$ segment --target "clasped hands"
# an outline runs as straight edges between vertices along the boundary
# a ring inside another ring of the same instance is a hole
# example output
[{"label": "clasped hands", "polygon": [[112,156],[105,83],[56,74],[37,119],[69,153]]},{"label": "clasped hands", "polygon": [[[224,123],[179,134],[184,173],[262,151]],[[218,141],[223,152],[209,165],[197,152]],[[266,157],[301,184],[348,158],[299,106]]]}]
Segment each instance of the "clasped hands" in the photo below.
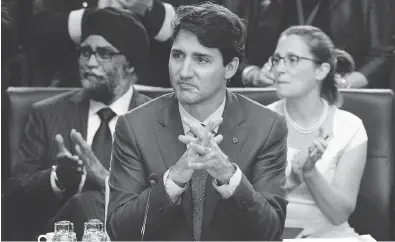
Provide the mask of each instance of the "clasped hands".
[{"label": "clasped hands", "polygon": [[223,139],[221,133],[215,136],[211,133],[222,123],[222,119],[209,122],[205,127],[193,125],[186,118],[184,120],[190,128],[191,131],[196,138],[185,135],[180,135],[178,138],[180,141],[188,146],[187,150],[172,168],[169,174],[169,178],[178,184],[185,184],[191,179],[194,171],[198,169],[204,169],[215,179],[221,184],[228,184],[235,171],[233,164],[229,161],[228,157],[224,154],[218,145]]},{"label": "clasped hands", "polygon": [[313,169],[317,161],[321,159],[322,155],[326,149],[328,145],[328,139],[332,136],[328,135],[324,137],[322,127],[319,130],[319,135],[308,148],[302,150],[296,154],[292,161],[292,171],[299,179],[299,181],[302,181],[304,176],[309,174]]},{"label": "clasped hands", "polygon": [[90,146],[84,139],[80,133],[73,129],[70,133],[70,137],[74,147],[76,154],[74,155],[65,147],[64,142],[62,135],[58,134],[54,137],[58,147],[57,160],[57,164],[55,172],[58,180],[56,185],[61,189],[68,190],[77,188],[79,185],[83,174],[86,174],[90,177],[100,185],[104,179],[102,175],[106,170],[101,163],[97,158],[93,152]]}]

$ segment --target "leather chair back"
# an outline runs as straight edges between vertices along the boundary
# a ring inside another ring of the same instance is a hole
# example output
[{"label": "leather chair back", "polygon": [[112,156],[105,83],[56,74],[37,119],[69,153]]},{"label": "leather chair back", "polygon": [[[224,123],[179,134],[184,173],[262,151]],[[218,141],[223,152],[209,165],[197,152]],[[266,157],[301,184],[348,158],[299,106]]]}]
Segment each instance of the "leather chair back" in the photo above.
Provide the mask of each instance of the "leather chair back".
[{"label": "leather chair back", "polygon": [[[392,141],[393,127],[392,123],[393,107],[393,93],[391,90],[350,89],[346,90],[341,90],[344,100],[343,109],[355,114],[362,119],[368,134],[368,150],[367,161],[361,185],[356,208],[350,219],[351,224],[359,234],[370,234],[377,240],[393,240],[392,235],[393,222],[391,193],[393,185],[393,164],[392,151],[393,145]],[[27,116],[32,104],[36,101],[67,91],[74,90],[69,88],[9,88],[8,93],[10,97],[11,106],[10,121],[10,131],[11,135],[10,140],[12,164],[16,164],[15,156],[21,135],[25,126]],[[247,88],[231,88],[232,91],[242,94],[262,104],[266,105],[278,100],[275,89]],[[165,88],[148,87],[136,85],[136,89],[145,94],[153,98],[169,92],[173,89]]]},{"label": "leather chair back", "polygon": [[10,102],[9,127],[9,134],[10,163],[10,170],[13,171],[13,169],[18,162],[17,160],[17,153],[20,139],[24,131],[25,125],[27,121],[28,115],[32,107],[32,104],[36,102],[56,95],[68,91],[75,89],[73,88],[63,88],[35,87],[9,87],[7,91],[9,96]]}]

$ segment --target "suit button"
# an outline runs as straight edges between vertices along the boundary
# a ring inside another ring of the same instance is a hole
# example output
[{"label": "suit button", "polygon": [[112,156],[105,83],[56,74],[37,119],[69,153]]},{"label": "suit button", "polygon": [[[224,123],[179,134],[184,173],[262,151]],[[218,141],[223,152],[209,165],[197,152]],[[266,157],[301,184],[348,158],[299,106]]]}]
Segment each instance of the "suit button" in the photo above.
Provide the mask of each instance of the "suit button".
[{"label": "suit button", "polygon": [[159,213],[163,212],[163,208],[162,207],[158,207],[156,211],[158,212],[156,213]]},{"label": "suit button", "polygon": [[88,7],[88,3],[84,1],[82,4],[82,6],[83,8],[87,8]]}]

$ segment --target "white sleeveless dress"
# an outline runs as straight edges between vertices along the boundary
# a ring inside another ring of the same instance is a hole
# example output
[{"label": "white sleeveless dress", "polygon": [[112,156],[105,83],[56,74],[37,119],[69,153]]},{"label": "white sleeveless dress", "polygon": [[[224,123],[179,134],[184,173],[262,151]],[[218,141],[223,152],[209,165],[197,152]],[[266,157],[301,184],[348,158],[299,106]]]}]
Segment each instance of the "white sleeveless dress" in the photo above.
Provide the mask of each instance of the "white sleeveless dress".
[{"label": "white sleeveless dress", "polygon": [[[317,205],[315,201],[310,194],[305,183],[302,184],[289,193],[286,198],[289,202],[287,208],[287,214],[285,223],[285,227],[294,227],[305,228],[298,237],[319,237],[323,238],[348,237],[359,236],[350,225],[346,222],[340,225],[333,225],[325,216]],[[362,120],[353,114],[349,112],[334,107],[333,118],[333,136],[328,145],[320,160],[316,161],[316,168],[328,182],[332,182],[335,172],[337,164],[343,154],[349,150],[366,142],[368,138]],[[291,174],[291,161],[295,155],[300,151],[298,149],[288,146],[287,158],[288,164],[286,171],[287,177]],[[275,111],[282,113],[284,101],[279,101],[268,106]]]}]

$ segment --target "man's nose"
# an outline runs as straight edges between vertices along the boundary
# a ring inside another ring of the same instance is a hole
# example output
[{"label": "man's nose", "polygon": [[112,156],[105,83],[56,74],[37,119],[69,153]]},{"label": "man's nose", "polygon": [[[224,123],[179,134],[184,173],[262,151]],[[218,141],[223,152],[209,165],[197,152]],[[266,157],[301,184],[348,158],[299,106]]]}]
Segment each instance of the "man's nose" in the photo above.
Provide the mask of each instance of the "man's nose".
[{"label": "man's nose", "polygon": [[183,62],[179,71],[180,76],[183,78],[191,77],[193,74],[193,69],[192,64],[190,59],[186,58]]},{"label": "man's nose", "polygon": [[87,65],[91,67],[95,67],[99,65],[99,63],[95,54],[91,54],[88,60],[88,61]]},{"label": "man's nose", "polygon": [[282,73],[286,72],[287,68],[286,64],[285,66],[285,61],[284,59],[280,59],[280,60],[277,65],[273,66],[272,67],[272,71],[275,73]]}]

